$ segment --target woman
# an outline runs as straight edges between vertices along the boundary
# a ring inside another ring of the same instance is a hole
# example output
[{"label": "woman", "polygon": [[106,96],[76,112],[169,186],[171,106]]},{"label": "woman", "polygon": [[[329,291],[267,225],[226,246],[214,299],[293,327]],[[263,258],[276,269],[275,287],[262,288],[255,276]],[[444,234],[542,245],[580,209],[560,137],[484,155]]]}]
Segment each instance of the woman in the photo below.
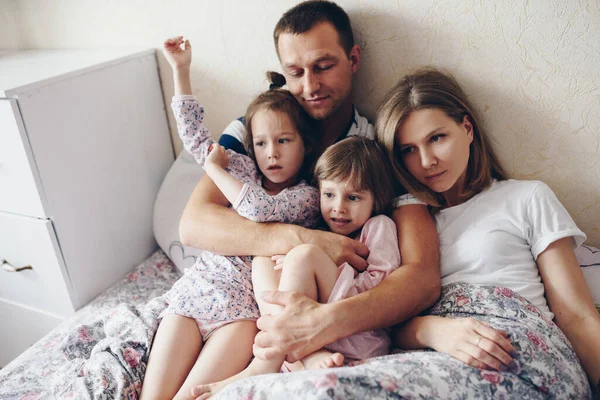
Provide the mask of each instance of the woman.
[{"label": "woman", "polygon": [[[448,354],[470,366],[495,372],[480,371],[462,366],[462,385],[455,387],[469,397],[507,394],[516,398],[530,397],[532,393],[568,396],[579,398],[590,397],[578,359],[595,391],[600,380],[600,316],[596,310],[573,251],[586,239],[551,190],[542,182],[509,180],[495,156],[472,106],[454,78],[428,67],[405,77],[389,92],[379,110],[376,126],[378,138],[387,147],[397,179],[411,193],[396,199],[396,208],[419,201],[429,205],[436,218],[440,240],[442,298],[426,315],[414,318],[396,330],[394,340],[399,347],[407,349],[429,348]],[[568,342],[552,322],[553,317]]]}]

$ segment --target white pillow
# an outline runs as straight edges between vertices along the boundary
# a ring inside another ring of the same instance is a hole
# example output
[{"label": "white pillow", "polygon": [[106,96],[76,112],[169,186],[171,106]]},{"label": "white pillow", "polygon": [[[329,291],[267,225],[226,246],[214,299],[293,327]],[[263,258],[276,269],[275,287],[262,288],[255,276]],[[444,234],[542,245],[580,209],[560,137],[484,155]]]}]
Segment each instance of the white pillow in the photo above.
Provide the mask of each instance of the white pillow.
[{"label": "white pillow", "polygon": [[600,304],[600,249],[586,245],[582,245],[574,252],[577,258],[593,298],[595,304]]},{"label": "white pillow", "polygon": [[[173,262],[182,273],[185,268],[193,266],[201,250],[181,245],[178,231],[180,219],[184,208],[193,190],[200,179],[204,175],[204,171],[189,153],[182,151],[170,169],[161,186],[154,207],[154,233],[156,240],[161,248]],[[580,265],[595,303],[600,305],[600,249],[585,245],[581,245],[575,252]]]},{"label": "white pillow", "polygon": [[185,268],[193,266],[201,250],[181,245],[178,231],[180,218],[193,190],[200,179],[204,175],[204,171],[189,153],[182,151],[171,167],[164,180],[159,191],[154,207],[153,227],[155,238],[161,248],[173,262],[182,273]]}]

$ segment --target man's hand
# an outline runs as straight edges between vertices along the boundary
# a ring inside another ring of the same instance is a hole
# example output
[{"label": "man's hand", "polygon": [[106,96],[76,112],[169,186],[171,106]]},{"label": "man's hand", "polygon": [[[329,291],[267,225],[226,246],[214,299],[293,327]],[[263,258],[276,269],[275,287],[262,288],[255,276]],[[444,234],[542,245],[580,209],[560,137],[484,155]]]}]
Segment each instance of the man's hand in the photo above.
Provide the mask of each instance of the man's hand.
[{"label": "man's hand", "polygon": [[178,36],[167,39],[164,43],[162,49],[165,57],[173,69],[175,70],[182,67],[189,67],[191,64],[191,59],[192,55],[191,46],[189,40],[183,40],[183,36]]},{"label": "man's hand", "polygon": [[257,322],[257,327],[261,330],[256,336],[253,350],[256,357],[267,360],[281,354],[287,354],[287,361],[293,363],[336,340],[336,338],[330,336],[327,328],[333,324],[333,316],[329,311],[329,305],[318,303],[298,292],[263,292],[262,298],[265,302],[283,306],[284,310],[276,316],[268,315],[261,316]]},{"label": "man's hand", "polygon": [[346,262],[359,271],[364,271],[367,267],[366,259],[369,254],[369,249],[365,244],[345,236],[330,232],[314,230],[310,231],[311,235],[310,239],[305,241],[305,243],[311,243],[320,247],[332,260],[338,266]]}]

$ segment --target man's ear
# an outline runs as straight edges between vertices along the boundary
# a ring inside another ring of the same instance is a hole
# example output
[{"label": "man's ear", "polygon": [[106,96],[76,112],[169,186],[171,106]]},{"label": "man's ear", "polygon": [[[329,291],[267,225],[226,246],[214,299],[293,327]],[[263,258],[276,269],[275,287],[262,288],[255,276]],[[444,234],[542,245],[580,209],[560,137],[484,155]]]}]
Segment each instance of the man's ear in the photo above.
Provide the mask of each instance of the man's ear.
[{"label": "man's ear", "polygon": [[468,115],[465,115],[463,118],[463,126],[465,127],[467,135],[469,139],[469,143],[472,143],[473,141],[473,126]]},{"label": "man's ear", "polygon": [[361,50],[359,46],[358,45],[354,45],[351,49],[348,57],[351,63],[352,70],[353,74],[357,72],[360,62]]}]

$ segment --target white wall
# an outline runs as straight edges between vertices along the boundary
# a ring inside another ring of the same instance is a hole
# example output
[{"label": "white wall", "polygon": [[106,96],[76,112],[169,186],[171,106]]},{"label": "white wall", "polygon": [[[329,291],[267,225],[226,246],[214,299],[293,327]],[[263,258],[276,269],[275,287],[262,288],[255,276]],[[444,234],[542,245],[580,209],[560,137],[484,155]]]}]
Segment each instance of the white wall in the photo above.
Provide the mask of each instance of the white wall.
[{"label": "white wall", "polygon": [[[554,189],[581,228],[589,234],[591,244],[600,245],[600,73],[600,3],[596,0],[565,1],[561,0],[506,0],[499,2],[472,0],[455,1],[417,0],[340,0],[339,4],[349,12],[363,51],[362,66],[357,78],[355,96],[358,107],[371,118],[385,92],[405,71],[423,64],[433,64],[452,70],[480,108],[501,158],[511,175],[519,178],[544,180]],[[273,27],[282,13],[298,2],[291,0],[208,1],[198,0],[161,1],[30,0],[10,1],[1,0],[0,32],[11,31],[18,25],[17,40],[0,35],[0,48],[30,48],[159,47],[165,37],[182,34],[191,40],[194,50],[192,78],[195,92],[207,108],[207,124],[216,137],[229,121],[242,114],[252,97],[267,87],[263,72],[278,68],[271,37]],[[161,74],[166,99],[172,95],[171,74],[161,57]],[[19,24],[3,24],[14,11]]]},{"label": "white wall", "polygon": [[21,39],[20,30],[18,26],[18,16],[17,0],[0,0],[0,49],[17,49],[25,47]]}]

